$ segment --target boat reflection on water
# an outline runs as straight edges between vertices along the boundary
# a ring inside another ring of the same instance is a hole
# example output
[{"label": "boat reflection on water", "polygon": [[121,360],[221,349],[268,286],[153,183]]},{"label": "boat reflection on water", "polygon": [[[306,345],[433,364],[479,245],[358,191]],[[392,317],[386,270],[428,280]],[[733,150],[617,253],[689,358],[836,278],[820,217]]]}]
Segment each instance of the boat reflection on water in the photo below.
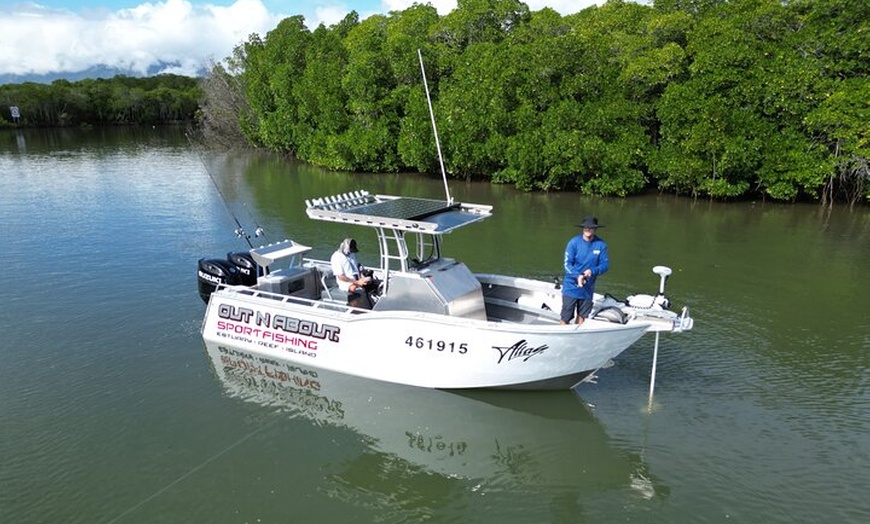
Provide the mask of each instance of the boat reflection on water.
[{"label": "boat reflection on water", "polygon": [[[667,493],[649,474],[639,455],[623,452],[612,447],[603,429],[580,398],[570,391],[545,392],[477,391],[460,393],[403,386],[305,367],[218,344],[206,343],[206,349],[214,371],[228,395],[275,409],[294,417],[303,417],[316,424],[347,428],[361,435],[367,447],[383,460],[393,463],[387,468],[398,475],[434,474],[450,479],[468,479],[483,487],[566,488],[575,493],[613,489],[628,489],[641,499],[657,498]],[[356,470],[365,466],[350,463],[339,483],[351,484],[363,476]],[[404,465],[405,473],[397,473],[396,463]],[[361,459],[371,467],[372,456]]]}]

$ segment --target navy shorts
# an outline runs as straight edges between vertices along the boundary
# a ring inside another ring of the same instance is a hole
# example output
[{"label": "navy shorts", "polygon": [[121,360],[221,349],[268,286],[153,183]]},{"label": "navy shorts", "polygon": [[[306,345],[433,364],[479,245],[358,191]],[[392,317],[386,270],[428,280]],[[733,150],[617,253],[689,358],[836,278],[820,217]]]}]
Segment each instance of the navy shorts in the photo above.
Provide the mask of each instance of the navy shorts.
[{"label": "navy shorts", "polygon": [[592,310],[593,302],[591,299],[582,299],[571,297],[566,295],[562,295],[562,304],[561,317],[562,322],[571,323],[575,316],[575,312],[581,317],[585,319]]}]

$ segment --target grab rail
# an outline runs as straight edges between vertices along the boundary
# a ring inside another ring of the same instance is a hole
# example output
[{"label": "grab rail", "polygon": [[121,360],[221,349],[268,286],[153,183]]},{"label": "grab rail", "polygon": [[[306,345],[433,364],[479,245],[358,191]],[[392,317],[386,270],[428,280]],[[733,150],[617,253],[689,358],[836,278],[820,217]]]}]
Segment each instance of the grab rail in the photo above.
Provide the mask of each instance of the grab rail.
[{"label": "grab rail", "polygon": [[250,287],[219,284],[215,291],[222,289],[226,290],[238,295],[244,295],[254,297],[262,297],[284,303],[295,304],[309,306],[316,309],[324,309],[344,313],[369,313],[370,310],[351,306],[337,302],[318,300],[314,300],[302,297],[290,296],[280,294],[256,289]]}]

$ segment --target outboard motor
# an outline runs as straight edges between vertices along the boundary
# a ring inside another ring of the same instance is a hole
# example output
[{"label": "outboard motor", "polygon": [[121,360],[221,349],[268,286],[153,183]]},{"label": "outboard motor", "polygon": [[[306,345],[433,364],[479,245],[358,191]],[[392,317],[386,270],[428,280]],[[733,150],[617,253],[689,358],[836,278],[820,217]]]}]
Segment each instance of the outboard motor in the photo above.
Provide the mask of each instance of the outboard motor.
[{"label": "outboard motor", "polygon": [[252,286],[257,283],[258,273],[258,266],[252,257],[248,252],[229,252],[227,256],[228,261],[237,268],[239,275],[239,283],[248,286]]},{"label": "outboard motor", "polygon": [[238,285],[240,282],[240,273],[238,268],[233,264],[226,260],[218,259],[200,259],[198,262],[197,278],[200,297],[207,303],[211,295],[219,285]]}]

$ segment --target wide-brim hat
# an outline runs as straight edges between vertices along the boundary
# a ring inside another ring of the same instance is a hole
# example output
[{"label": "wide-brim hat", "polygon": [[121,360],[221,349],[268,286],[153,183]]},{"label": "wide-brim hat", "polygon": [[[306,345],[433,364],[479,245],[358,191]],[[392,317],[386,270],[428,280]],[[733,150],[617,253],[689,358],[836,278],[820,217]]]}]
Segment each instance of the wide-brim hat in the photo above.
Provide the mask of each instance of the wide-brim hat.
[{"label": "wide-brim hat", "polygon": [[580,224],[578,224],[578,227],[585,228],[590,228],[595,229],[600,228],[606,226],[599,224],[598,220],[595,216],[586,216]]}]

